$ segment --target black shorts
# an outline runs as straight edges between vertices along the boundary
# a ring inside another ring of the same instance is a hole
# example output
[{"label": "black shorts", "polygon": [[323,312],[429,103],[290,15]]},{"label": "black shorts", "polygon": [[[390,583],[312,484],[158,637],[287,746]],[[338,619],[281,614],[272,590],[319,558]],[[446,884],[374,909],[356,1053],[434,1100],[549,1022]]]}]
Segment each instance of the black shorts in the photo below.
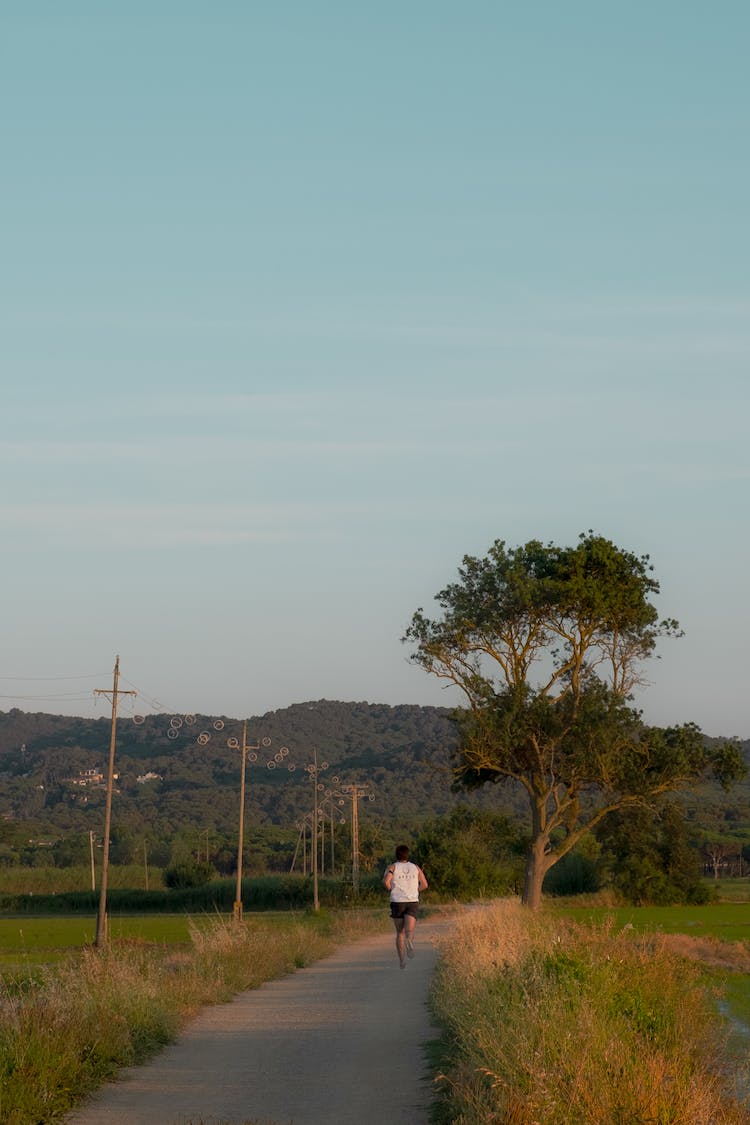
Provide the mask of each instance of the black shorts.
[{"label": "black shorts", "polygon": [[418,914],[419,902],[390,902],[391,917],[395,920],[404,918],[407,914],[417,919]]}]

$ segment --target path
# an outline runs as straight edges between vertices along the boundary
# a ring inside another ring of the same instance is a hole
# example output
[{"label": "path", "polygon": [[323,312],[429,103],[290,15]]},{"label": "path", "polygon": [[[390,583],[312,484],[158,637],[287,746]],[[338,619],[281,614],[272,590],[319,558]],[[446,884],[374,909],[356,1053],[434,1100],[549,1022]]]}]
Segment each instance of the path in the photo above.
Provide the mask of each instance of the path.
[{"label": "path", "polygon": [[175,1042],[148,1064],[123,1071],[121,1079],[102,1088],[66,1121],[71,1125],[242,1125],[405,1125],[427,1125],[431,1091],[423,1044],[436,1035],[427,1011],[429,983],[436,957],[435,944],[448,923],[423,921],[418,924],[416,955],[403,973],[399,968],[392,934],[384,934],[342,947],[328,958],[290,976],[241,994],[231,1002],[204,1010]]}]

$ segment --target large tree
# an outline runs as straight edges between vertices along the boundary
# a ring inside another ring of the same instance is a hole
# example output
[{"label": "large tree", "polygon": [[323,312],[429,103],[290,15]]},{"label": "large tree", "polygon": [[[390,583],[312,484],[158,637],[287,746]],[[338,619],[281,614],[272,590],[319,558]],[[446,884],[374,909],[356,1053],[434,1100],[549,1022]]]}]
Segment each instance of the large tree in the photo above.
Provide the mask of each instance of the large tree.
[{"label": "large tree", "polygon": [[545,873],[612,810],[646,804],[662,794],[684,788],[712,771],[724,784],[743,773],[742,757],[736,744],[708,747],[699,729],[691,723],[667,729],[648,727],[632,704],[633,689],[643,682],[643,667],[660,637],[681,635],[676,620],[661,620],[649,598],[660,591],[648,558],[625,551],[590,531],[571,548],[533,541],[513,549],[498,539],[484,558],[464,557],[458,579],[435,596],[443,616],[433,621],[420,609],[415,613],[403,639],[416,646],[411,658],[428,671],[460,688],[467,704],[456,712],[460,735],[455,771],[456,782],[471,787],[514,779],[526,790],[531,810],[531,832],[522,899],[531,908],[539,906]]}]

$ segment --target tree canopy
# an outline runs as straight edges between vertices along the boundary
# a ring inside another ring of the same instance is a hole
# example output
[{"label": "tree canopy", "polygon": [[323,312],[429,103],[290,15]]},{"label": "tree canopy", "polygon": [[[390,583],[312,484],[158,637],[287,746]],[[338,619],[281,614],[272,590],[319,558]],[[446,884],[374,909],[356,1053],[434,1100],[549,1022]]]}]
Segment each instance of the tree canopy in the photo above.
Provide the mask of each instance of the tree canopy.
[{"label": "tree canopy", "polygon": [[443,615],[432,621],[420,608],[414,615],[403,639],[416,647],[411,658],[429,672],[458,686],[467,704],[457,712],[460,740],[455,769],[456,782],[471,787],[514,779],[526,790],[531,812],[531,842],[527,857],[523,902],[537,907],[545,873],[610,811],[647,801],[701,779],[710,769],[725,784],[742,774],[740,748],[730,742],[709,748],[696,725],[690,723],[667,729],[648,727],[632,704],[633,689],[643,682],[643,663],[653,655],[658,638],[681,635],[677,620],[660,618],[650,598],[660,591],[647,555],[636,556],[589,530],[571,548],[533,541],[513,549],[496,540],[485,558],[464,557],[458,579],[435,596]]}]

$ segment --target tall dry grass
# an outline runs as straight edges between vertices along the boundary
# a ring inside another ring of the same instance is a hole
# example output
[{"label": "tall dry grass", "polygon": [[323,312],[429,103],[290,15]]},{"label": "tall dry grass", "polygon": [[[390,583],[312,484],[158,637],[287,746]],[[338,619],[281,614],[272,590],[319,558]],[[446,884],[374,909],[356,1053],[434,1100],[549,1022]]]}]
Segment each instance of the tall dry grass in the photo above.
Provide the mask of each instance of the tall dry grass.
[{"label": "tall dry grass", "polygon": [[141,1061],[172,1039],[181,1025],[204,1005],[227,1000],[238,992],[288,973],[327,954],[337,944],[372,932],[386,925],[380,913],[352,911],[334,915],[304,915],[270,919],[256,917],[240,926],[218,919],[213,927],[193,928],[191,949],[175,951],[138,942],[113,942],[107,950],[87,949],[25,981],[0,983],[0,1121],[5,1125],[28,1125],[55,1122],[84,1096],[114,1074],[119,1067]]},{"label": "tall dry grass", "polygon": [[724,1033],[699,965],[673,953],[659,938],[639,939],[634,933],[581,927],[546,914],[532,915],[513,901],[472,912],[458,927],[443,952],[433,992],[434,1009],[445,1030],[443,1049],[443,1120],[460,1125],[749,1125],[750,1112],[731,1097]]}]

